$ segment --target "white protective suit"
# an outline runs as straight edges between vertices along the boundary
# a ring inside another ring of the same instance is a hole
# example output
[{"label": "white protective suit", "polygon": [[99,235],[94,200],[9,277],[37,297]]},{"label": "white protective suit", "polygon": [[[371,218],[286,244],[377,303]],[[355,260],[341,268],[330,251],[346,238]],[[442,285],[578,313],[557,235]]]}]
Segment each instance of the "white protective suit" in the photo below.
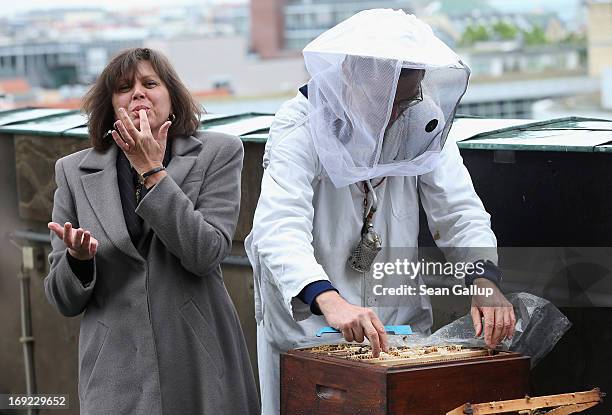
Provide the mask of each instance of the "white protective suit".
[{"label": "white protective suit", "polygon": [[[426,332],[431,328],[432,316],[429,298],[421,296],[401,297],[395,306],[377,304],[378,299],[370,294],[371,275],[358,273],[347,266],[347,259],[359,238],[363,222],[363,207],[364,195],[358,183],[337,187],[322,164],[313,135],[313,106],[302,94],[285,103],[277,113],[271,128],[264,156],[264,174],[252,231],[245,241],[245,247],[254,271],[255,293],[255,314],[258,327],[258,360],[263,415],[280,414],[279,354],[290,349],[312,344],[319,329],[328,325],[323,316],[312,315],[309,306],[296,297],[310,283],[321,280],[329,280],[344,299],[355,305],[371,307],[385,325],[410,324],[415,331]],[[468,173],[462,162],[456,143],[448,142],[436,155],[436,163],[432,170],[421,175],[387,177],[375,190],[378,200],[378,210],[372,222],[386,247],[416,247],[419,230],[419,197],[427,215],[430,231],[435,234],[437,245],[444,249],[449,260],[465,261],[488,260],[498,263],[494,250],[488,250],[489,257],[456,257],[466,253],[452,247],[496,247],[496,239],[490,228],[490,218],[475,192]],[[410,135],[408,110],[388,130],[385,137],[387,147],[378,152],[393,159],[403,145],[401,138]],[[436,106],[425,91],[421,108],[436,112]],[[382,250],[376,260],[393,262],[391,251]],[[438,130],[448,129],[443,121]]]}]

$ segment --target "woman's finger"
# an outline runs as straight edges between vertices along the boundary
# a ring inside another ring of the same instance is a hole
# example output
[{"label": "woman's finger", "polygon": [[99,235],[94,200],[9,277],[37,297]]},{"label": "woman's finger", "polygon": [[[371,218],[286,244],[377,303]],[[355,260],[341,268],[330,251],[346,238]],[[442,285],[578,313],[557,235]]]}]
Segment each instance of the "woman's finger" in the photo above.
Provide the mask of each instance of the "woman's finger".
[{"label": "woman's finger", "polygon": [[66,222],[64,225],[64,233],[63,240],[66,246],[70,248],[72,248],[72,226],[70,222]]},{"label": "woman's finger", "polygon": [[54,222],[49,222],[48,225],[48,229],[55,233],[57,237],[63,240],[64,232],[64,228],[60,225]]},{"label": "woman's finger", "polygon": [[98,246],[98,241],[93,238],[92,238],[91,242],[89,246],[89,254],[91,257],[95,256]]},{"label": "woman's finger", "polygon": [[115,126],[119,131],[121,135],[121,138],[127,143],[129,147],[133,149],[135,146],[135,140],[137,140],[138,139],[136,135],[130,135],[123,121],[119,120],[115,122]]},{"label": "woman's finger", "polygon": [[84,230],[80,228],[78,228],[75,233],[75,235],[73,241],[73,249],[77,251],[81,249]]},{"label": "woman's finger", "polygon": [[129,145],[124,141],[116,130],[111,130],[111,134],[114,140],[119,147],[121,149],[125,152],[129,151]]},{"label": "woman's finger", "polygon": [[141,133],[145,133],[150,136],[152,136],[152,135],[148,119],[147,114],[145,109],[141,109],[140,111],[139,109],[140,127],[140,131]]},{"label": "woman's finger", "polygon": [[88,231],[84,231],[83,235],[82,246],[83,250],[89,252],[90,245],[91,241],[91,233]]},{"label": "woman's finger", "polygon": [[167,141],[167,137],[169,129],[170,128],[172,123],[170,121],[166,121],[160,128],[158,135],[157,140],[160,146],[163,146],[164,150]]},{"label": "woman's finger", "polygon": [[124,108],[120,108],[119,111],[120,121],[121,119],[122,123],[127,130],[131,136],[133,140],[138,140],[139,134],[140,132],[134,125],[126,110]]}]

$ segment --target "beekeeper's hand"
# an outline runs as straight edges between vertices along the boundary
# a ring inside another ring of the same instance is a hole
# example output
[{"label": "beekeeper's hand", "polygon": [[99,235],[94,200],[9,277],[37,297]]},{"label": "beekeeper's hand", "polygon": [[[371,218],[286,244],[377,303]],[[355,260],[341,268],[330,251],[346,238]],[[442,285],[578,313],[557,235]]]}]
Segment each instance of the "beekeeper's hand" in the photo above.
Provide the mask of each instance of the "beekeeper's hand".
[{"label": "beekeeper's hand", "polygon": [[372,352],[374,357],[379,357],[381,349],[388,353],[388,341],[384,326],[375,313],[370,309],[352,305],[345,300],[335,291],[326,291],[317,296],[315,300],[320,310],[326,318],[328,324],[332,327],[342,332],[344,339],[349,342],[355,341],[360,343],[364,341],[364,337],[368,338],[372,346]]},{"label": "beekeeper's hand", "polygon": [[480,289],[490,288],[492,293],[490,296],[480,295],[474,295],[472,298],[471,314],[474,325],[476,337],[481,336],[484,326],[484,338],[487,346],[494,348],[505,339],[511,339],[514,333],[516,321],[513,307],[493,282],[483,278],[478,278],[474,280],[474,284]]}]

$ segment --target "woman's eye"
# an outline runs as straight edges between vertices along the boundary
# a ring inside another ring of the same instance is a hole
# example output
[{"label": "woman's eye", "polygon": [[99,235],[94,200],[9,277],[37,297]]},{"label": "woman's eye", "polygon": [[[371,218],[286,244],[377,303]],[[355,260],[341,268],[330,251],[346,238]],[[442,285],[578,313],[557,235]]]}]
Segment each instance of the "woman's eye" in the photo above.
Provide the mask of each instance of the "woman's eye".
[{"label": "woman's eye", "polygon": [[118,87],[118,91],[121,92],[126,92],[130,90],[130,86],[128,85],[122,85]]},{"label": "woman's eye", "polygon": [[152,87],[151,88],[156,86],[157,84],[157,82],[153,81],[149,81],[144,84],[148,87]]}]

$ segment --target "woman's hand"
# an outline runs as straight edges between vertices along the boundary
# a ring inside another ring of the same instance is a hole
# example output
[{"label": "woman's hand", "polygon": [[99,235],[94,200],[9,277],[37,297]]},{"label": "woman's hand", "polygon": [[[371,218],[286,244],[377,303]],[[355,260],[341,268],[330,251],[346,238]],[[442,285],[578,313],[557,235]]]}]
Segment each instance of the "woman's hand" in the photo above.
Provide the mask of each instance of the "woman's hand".
[{"label": "woman's hand", "polygon": [[162,165],[166,147],[168,131],[172,122],[167,121],[159,128],[159,132],[157,138],[153,136],[145,109],[139,110],[140,128],[140,132],[135,126],[124,108],[119,108],[119,119],[114,123],[116,130],[112,130],[112,136],[116,143],[123,151],[137,173],[142,174]]},{"label": "woman's hand", "polygon": [[90,232],[81,228],[73,229],[70,222],[66,222],[63,227],[57,223],[53,222],[48,223],[48,228],[56,234],[59,238],[63,240],[71,256],[80,260],[88,260],[93,258],[96,253],[98,245],[98,241],[91,236]]}]

